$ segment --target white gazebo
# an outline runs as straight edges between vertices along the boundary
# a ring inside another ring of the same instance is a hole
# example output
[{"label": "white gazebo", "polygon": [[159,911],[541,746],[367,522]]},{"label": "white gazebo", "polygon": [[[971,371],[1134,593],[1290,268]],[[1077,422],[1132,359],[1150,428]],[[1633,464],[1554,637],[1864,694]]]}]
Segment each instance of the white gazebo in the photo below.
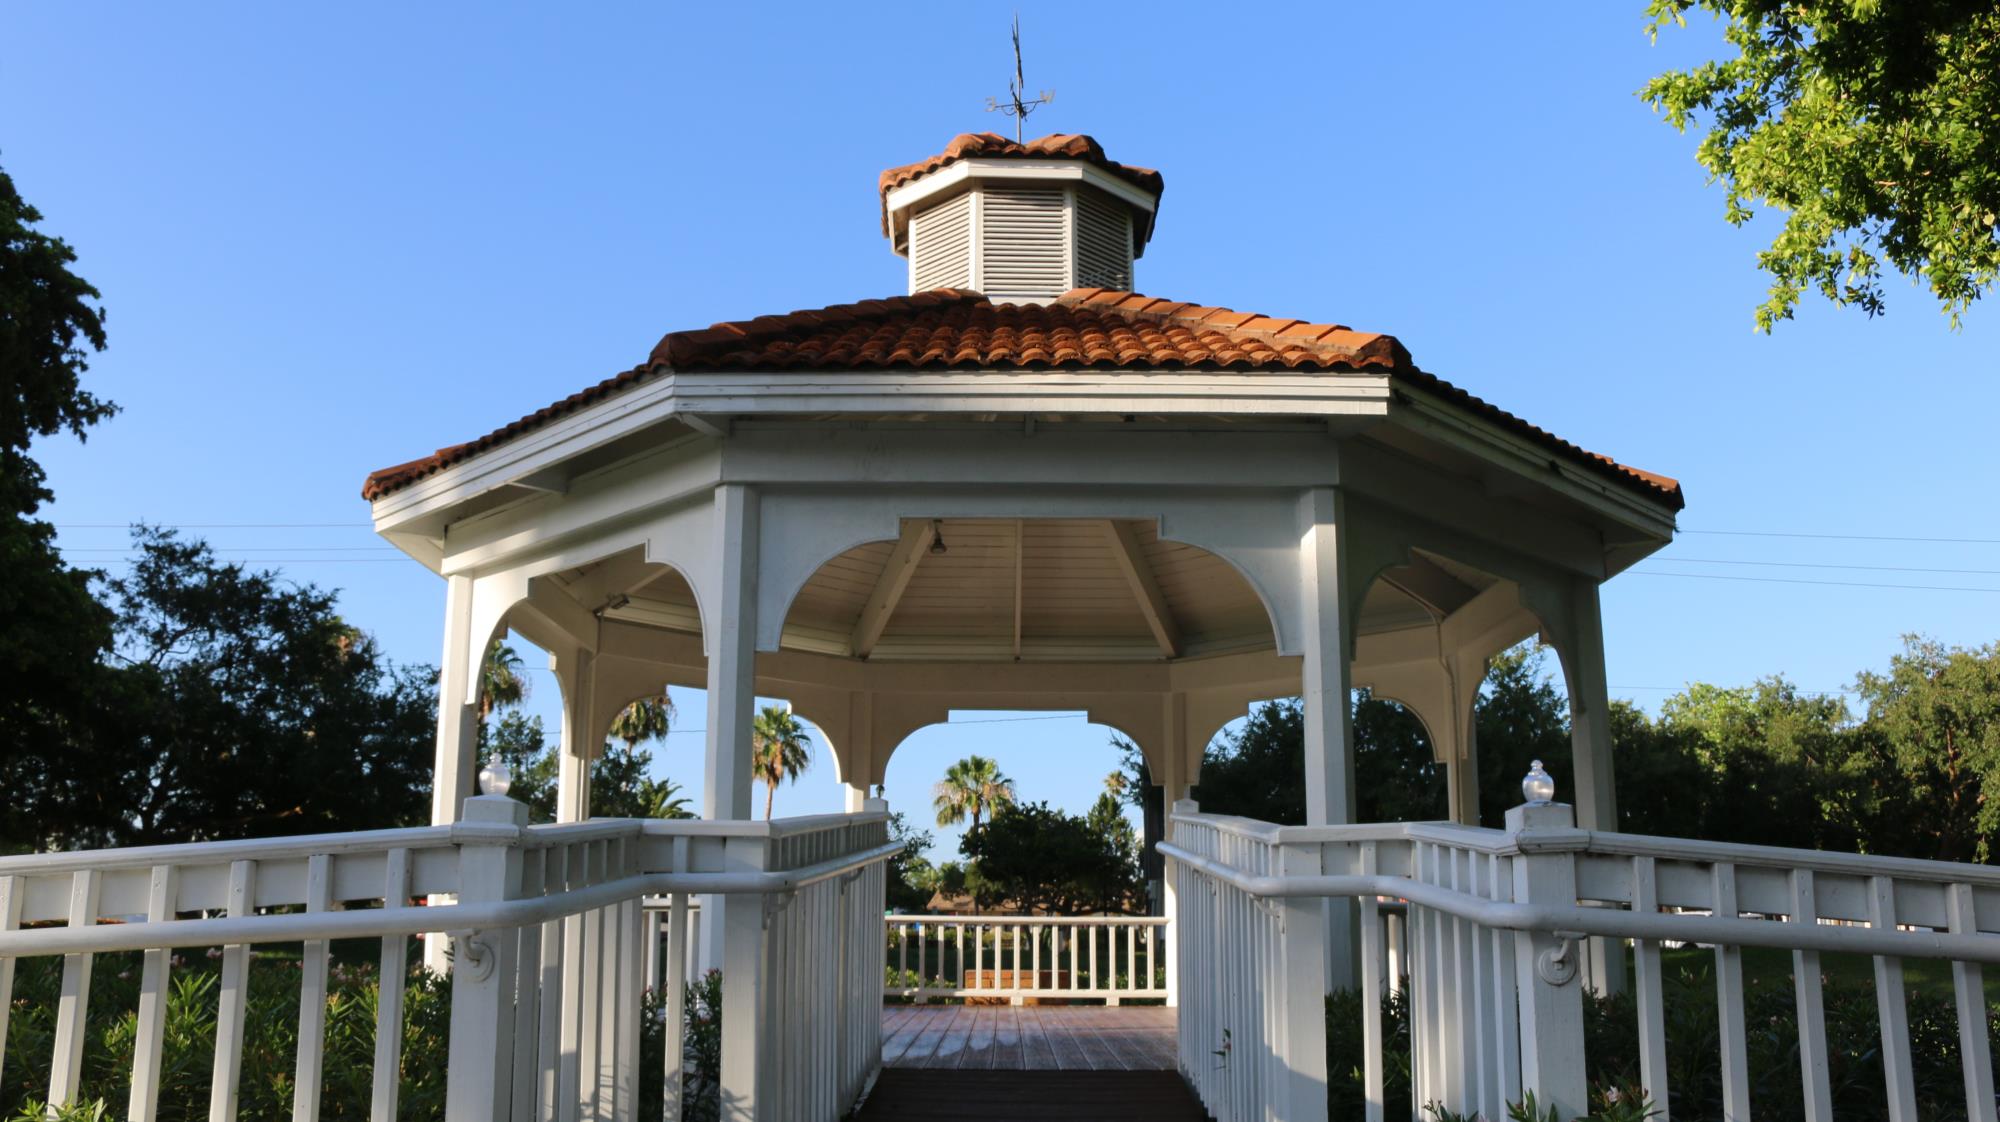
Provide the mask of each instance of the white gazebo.
[{"label": "white gazebo", "polygon": [[474,775],[476,669],[489,642],[510,629],[548,651],[563,692],[561,819],[589,817],[588,766],[618,709],[669,684],[707,690],[704,817],[751,816],[750,733],[754,696],[783,697],[826,734],[855,810],[905,736],[958,708],[1083,710],[1136,742],[1170,805],[1187,796],[1211,736],[1260,698],[1303,697],[1309,822],[1350,823],[1356,807],[1348,696],[1363,685],[1418,715],[1449,772],[1453,819],[1478,821],[1472,706],[1488,657],[1537,632],[1559,651],[1573,709],[1576,800],[1582,826],[1615,824],[1598,585],[1671,540],[1679,485],[1569,444],[1423,370],[1393,336],[1132,294],[1132,270],[1154,229],[1163,183],[1159,173],[1112,162],[1088,136],[1051,136],[1022,145],[989,134],[960,136],[938,156],[882,174],[883,230],[910,263],[910,294],[669,333],[640,364],[487,435],[370,476],[364,491],[380,534],[447,579],[435,821],[456,821]]}]

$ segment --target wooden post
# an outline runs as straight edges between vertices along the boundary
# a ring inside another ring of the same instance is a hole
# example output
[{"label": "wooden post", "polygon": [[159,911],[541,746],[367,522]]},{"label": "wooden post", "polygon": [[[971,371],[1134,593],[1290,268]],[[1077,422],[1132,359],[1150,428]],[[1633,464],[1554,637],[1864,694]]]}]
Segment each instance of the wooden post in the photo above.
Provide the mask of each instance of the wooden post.
[{"label": "wooden post", "polygon": [[[1289,1122],[1323,1122],[1327,1119],[1325,975],[1328,935],[1326,911],[1320,899],[1303,897],[1278,900],[1282,949],[1280,977],[1267,980],[1269,999],[1280,1006],[1275,1040],[1279,1047],[1280,1076],[1271,1085],[1279,1116]],[[1322,872],[1322,849],[1318,843],[1280,845],[1276,854],[1279,876],[1319,876]]]},{"label": "wooden post", "polygon": [[[1538,1111],[1554,1110],[1564,1120],[1584,1114],[1588,1108],[1584,1062],[1582,988],[1579,982],[1580,940],[1558,938],[1549,932],[1518,934],[1515,943],[1519,1011],[1522,1090],[1535,1093]],[[1572,808],[1563,804],[1520,805],[1507,812],[1506,825],[1521,853],[1513,861],[1515,902],[1570,907],[1576,904],[1575,851],[1583,847],[1584,837],[1576,833]]]},{"label": "wooden post", "polygon": [[[483,1122],[511,1116],[514,1010],[518,933],[513,930],[454,933],[449,1061],[445,1113],[446,1122]],[[479,796],[466,800],[464,820],[453,832],[459,847],[460,900],[471,905],[512,899],[519,891],[522,862],[518,844],[529,817],[527,806],[503,796]],[[389,901],[385,906],[398,907],[402,901]]]},{"label": "wooden post", "polygon": [[[1342,494],[1335,488],[1315,488],[1302,494],[1297,508],[1300,538],[1298,562],[1303,671],[1302,684],[1307,825],[1352,823],[1357,813],[1351,731],[1351,681],[1352,627],[1346,587],[1345,539],[1349,533]],[[1352,899],[1325,900],[1328,961],[1323,981],[1331,988],[1351,988],[1356,984],[1355,909]]]},{"label": "wooden post", "polygon": [[[707,723],[702,816],[707,819],[746,820],[752,818],[751,740],[755,701],[755,650],[758,572],[758,494],[751,488],[738,484],[722,484],[714,492],[715,585],[712,605],[703,619],[708,656]],[[707,952],[704,969],[723,965],[726,932],[735,930],[725,915],[731,903],[725,896],[704,897],[701,911],[702,943]]]},{"label": "wooden post", "polygon": [[[758,895],[727,896],[726,920],[721,936],[723,963],[722,1069],[720,1082],[721,1118],[726,1122],[754,1122],[759,1116],[759,1104],[774,1073],[767,1059],[772,1033],[778,1028],[766,993],[771,982],[767,972],[765,897]],[[725,844],[724,865],[727,872],[754,872],[766,869],[770,851],[765,837],[730,837]]]},{"label": "wooden post", "polygon": [[550,659],[564,690],[559,741],[557,798],[555,811],[557,823],[583,821],[589,818],[591,762],[601,749],[603,730],[592,727],[595,704],[595,676],[594,653],[579,648],[575,653]]},{"label": "wooden post", "polygon": [[[1610,735],[1608,694],[1598,585],[1581,577],[1573,582],[1570,593],[1572,627],[1564,657],[1571,714],[1577,824],[1585,830],[1616,832],[1619,828],[1613,770],[1613,748]],[[1587,983],[1595,993],[1622,993],[1625,987],[1624,946],[1619,940],[1592,938],[1589,943]]]}]

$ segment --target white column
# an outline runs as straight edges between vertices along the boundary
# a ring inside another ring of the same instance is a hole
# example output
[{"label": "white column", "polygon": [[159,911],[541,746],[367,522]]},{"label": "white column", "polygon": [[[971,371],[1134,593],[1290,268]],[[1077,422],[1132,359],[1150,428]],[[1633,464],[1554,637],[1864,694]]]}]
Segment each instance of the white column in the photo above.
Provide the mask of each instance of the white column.
[{"label": "white column", "polygon": [[1479,788],[1480,784],[1476,734],[1476,707],[1478,692],[1486,672],[1486,658],[1462,654],[1451,655],[1446,691],[1455,733],[1455,750],[1448,767],[1451,821],[1476,827],[1480,822]]},{"label": "white column", "polygon": [[473,789],[478,731],[477,707],[464,703],[485,652],[472,650],[473,579],[467,576],[455,575],[448,578],[434,773],[432,825],[441,825],[459,821],[464,800],[476,793]]},{"label": "white column", "polygon": [[[1351,732],[1351,682],[1352,624],[1346,592],[1345,537],[1348,533],[1341,491],[1335,488],[1315,488],[1302,495],[1297,509],[1300,538],[1298,562],[1303,664],[1302,686],[1307,824],[1352,824],[1357,812]],[[1352,900],[1338,899],[1327,901],[1328,962],[1326,981],[1331,988],[1351,988],[1356,984],[1355,911]]]},{"label": "white column", "polygon": [[873,736],[873,694],[863,691],[851,691],[848,695],[847,726],[843,756],[845,773],[844,806],[847,813],[858,813],[865,809],[865,802],[870,796],[870,786],[875,767]]},{"label": "white column", "polygon": [[[772,1038],[779,1030],[770,988],[773,980],[766,973],[767,955],[764,897],[758,895],[709,896],[703,904],[705,921],[711,904],[726,902],[726,919],[716,926],[717,936],[713,941],[704,936],[704,947],[717,957],[723,973],[722,1052],[720,1077],[721,1117],[727,1122],[751,1122],[776,1115],[769,1093],[778,1074],[767,1056]],[[766,869],[769,854],[765,838],[744,837],[727,839],[724,852],[725,872],[754,872]]]},{"label": "white column", "polygon": [[[477,794],[474,781],[479,727],[476,705],[465,704],[485,653],[483,645],[475,648],[472,638],[474,582],[470,576],[448,576],[434,769],[432,825],[447,825],[461,820],[465,800]],[[442,975],[452,970],[446,937],[436,932],[424,936],[424,963],[431,972]],[[430,894],[428,901],[439,906],[455,900],[451,894]]]},{"label": "white column", "polygon": [[[707,725],[703,797],[703,818],[745,820],[752,817],[751,735],[755,704],[755,657],[758,538],[758,498],[755,490],[740,484],[721,484],[714,491],[714,594],[703,619],[708,648]],[[705,969],[721,966],[730,927],[724,913],[733,907],[753,907],[720,896],[704,897],[701,914]]]},{"label": "white column", "polygon": [[[517,979],[518,929],[505,928],[454,935],[453,985],[450,1015],[450,1047],[445,1118],[451,1122],[468,1122],[505,1117],[509,1112],[514,1046],[514,989]],[[468,904],[491,904],[514,898],[519,894],[522,860],[518,846],[522,828],[527,824],[527,807],[503,796],[479,796],[466,803],[466,819],[477,824],[477,833],[459,846],[460,899]]]},{"label": "white column", "polygon": [[589,818],[591,762],[601,750],[602,731],[594,728],[596,674],[593,653],[587,650],[579,650],[572,656],[550,658],[563,688],[563,710],[559,741],[556,816],[557,822],[578,822]]},{"label": "white column", "polygon": [[[1593,581],[1576,579],[1569,594],[1572,626],[1563,660],[1570,707],[1577,825],[1587,830],[1612,831],[1618,830],[1608,692],[1598,585]],[[1587,981],[1594,992],[1619,993],[1625,989],[1624,948],[1620,941],[1594,938],[1589,941]]]}]

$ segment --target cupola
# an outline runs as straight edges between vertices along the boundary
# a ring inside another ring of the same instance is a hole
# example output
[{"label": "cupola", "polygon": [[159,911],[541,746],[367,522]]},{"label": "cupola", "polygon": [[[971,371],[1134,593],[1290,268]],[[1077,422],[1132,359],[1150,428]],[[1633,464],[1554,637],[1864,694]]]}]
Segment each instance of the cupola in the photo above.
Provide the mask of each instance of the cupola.
[{"label": "cupola", "polygon": [[885,171],[880,177],[884,230],[897,254],[907,257],[910,294],[948,287],[980,292],[997,303],[1043,303],[1076,288],[1134,289],[1133,266],[1151,235],[1164,180],[1157,171],[1112,162],[1093,138],[1081,135],[1052,135],[1021,143],[990,133],[960,135],[938,156]]}]

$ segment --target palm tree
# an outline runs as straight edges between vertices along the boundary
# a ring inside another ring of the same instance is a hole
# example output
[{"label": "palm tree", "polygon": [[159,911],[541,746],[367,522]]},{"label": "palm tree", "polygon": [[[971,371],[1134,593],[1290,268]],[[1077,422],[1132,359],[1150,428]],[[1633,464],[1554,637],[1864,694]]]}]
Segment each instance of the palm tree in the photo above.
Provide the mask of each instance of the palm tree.
[{"label": "palm tree", "polygon": [[668,735],[675,710],[670,697],[664,692],[658,696],[636,700],[619,712],[610,724],[609,735],[625,743],[627,752],[634,752],[640,743],[651,740],[663,740]]},{"label": "palm tree", "polygon": [[499,639],[495,639],[490,645],[482,662],[479,673],[480,690],[477,711],[479,721],[483,726],[494,709],[517,707],[529,694],[529,682],[523,675],[525,664],[519,653]]},{"label": "palm tree", "polygon": [[776,786],[783,781],[795,781],[810,765],[810,739],[805,726],[787,707],[765,706],[753,721],[752,738],[753,754],[752,773],[767,786],[766,819],[771,820]]},{"label": "palm tree", "polygon": [[1000,773],[995,762],[989,758],[973,755],[950,766],[943,781],[936,786],[934,803],[939,827],[952,826],[971,818],[971,831],[976,832],[983,817],[1013,803],[1015,798],[1014,782]]}]

